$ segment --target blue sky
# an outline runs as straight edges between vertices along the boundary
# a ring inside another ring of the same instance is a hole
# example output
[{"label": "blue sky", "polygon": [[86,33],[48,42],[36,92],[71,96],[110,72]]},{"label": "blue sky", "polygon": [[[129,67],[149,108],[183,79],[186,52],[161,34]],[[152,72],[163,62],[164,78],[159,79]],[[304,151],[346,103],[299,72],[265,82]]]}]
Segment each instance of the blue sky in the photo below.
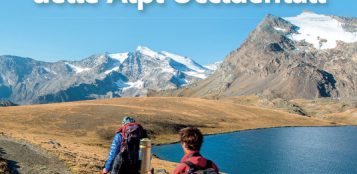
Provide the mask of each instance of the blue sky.
[{"label": "blue sky", "polygon": [[214,5],[210,4],[199,5],[194,2],[184,5],[177,4],[172,0],[168,0],[162,5],[153,3],[144,7],[144,11],[138,11],[136,6],[118,3],[112,4],[101,3],[94,5],[41,5],[35,4],[33,0],[0,0],[0,55],[17,55],[45,61],[72,60],[79,60],[94,54],[108,52],[113,53],[131,51],[135,50],[138,45],[143,45],[157,51],[167,51],[190,57],[202,64],[206,64],[222,59],[230,52],[238,47],[267,13],[279,16],[294,16],[305,10],[309,10],[319,13],[353,17],[357,17],[357,0],[328,0],[328,4],[310,5],[263,4],[257,5],[247,4]]}]

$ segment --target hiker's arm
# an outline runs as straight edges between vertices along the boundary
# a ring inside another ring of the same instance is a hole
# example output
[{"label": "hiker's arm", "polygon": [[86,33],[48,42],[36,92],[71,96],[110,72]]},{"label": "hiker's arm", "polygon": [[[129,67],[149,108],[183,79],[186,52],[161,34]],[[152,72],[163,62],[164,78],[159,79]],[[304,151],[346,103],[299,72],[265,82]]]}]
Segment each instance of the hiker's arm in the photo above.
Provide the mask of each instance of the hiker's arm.
[{"label": "hiker's arm", "polygon": [[108,160],[106,161],[105,168],[107,171],[111,171],[113,163],[115,158],[119,152],[119,151],[121,144],[122,137],[120,133],[117,133],[114,137],[114,138],[111,145],[110,151],[108,156]]}]

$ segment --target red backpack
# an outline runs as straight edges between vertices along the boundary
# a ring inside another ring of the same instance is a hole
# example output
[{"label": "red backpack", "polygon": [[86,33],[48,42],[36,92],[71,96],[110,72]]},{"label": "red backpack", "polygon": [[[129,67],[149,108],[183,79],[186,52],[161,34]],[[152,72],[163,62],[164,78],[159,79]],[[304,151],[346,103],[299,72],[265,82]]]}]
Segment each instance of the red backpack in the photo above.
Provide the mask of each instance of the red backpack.
[{"label": "red backpack", "polygon": [[144,138],[145,136],[144,130],[142,126],[140,124],[136,123],[127,123],[118,130],[117,133],[121,132],[122,138],[121,146],[120,148],[120,152],[127,152],[128,154],[129,161],[131,165],[134,165],[139,163],[139,153],[140,139]]}]

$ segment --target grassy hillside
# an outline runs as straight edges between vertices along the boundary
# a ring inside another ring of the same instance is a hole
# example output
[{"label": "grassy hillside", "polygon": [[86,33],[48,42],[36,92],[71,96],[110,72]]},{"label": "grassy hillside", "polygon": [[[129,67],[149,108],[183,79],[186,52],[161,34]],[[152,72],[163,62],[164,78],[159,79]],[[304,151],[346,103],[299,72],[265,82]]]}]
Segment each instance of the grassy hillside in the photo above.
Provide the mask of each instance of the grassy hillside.
[{"label": "grassy hillside", "polygon": [[[222,100],[244,105],[270,109],[276,109],[282,111],[306,116],[311,117],[320,118],[325,120],[329,120],[332,122],[336,121],[340,123],[351,124],[357,124],[357,120],[354,116],[357,108],[357,99],[350,99],[340,100],[328,98],[323,98],[312,100],[298,99],[290,100],[286,100],[279,98],[268,96],[259,95],[261,96],[245,96],[226,98]],[[341,117],[341,115],[345,115],[345,117]]]},{"label": "grassy hillside", "polygon": [[[258,128],[262,128],[284,126],[317,126],[340,125],[340,121],[336,120],[325,119],[321,117],[307,117],[278,110],[245,105],[235,100],[222,100],[222,101],[193,98],[121,98],[117,99],[89,101],[55,104],[24,106],[0,108],[0,131],[11,137],[25,140],[38,145],[58,155],[61,159],[65,160],[72,169],[74,173],[89,173],[98,172],[101,168],[106,158],[111,139],[115,131],[120,125],[122,118],[127,115],[132,115],[147,129],[154,143],[157,144],[174,142],[178,140],[177,132],[182,128],[188,126],[196,126],[202,129],[205,134],[211,134]],[[156,169],[161,169],[172,170],[176,164],[155,159],[153,164]],[[341,121],[341,124],[353,124],[357,117],[351,121]]]}]

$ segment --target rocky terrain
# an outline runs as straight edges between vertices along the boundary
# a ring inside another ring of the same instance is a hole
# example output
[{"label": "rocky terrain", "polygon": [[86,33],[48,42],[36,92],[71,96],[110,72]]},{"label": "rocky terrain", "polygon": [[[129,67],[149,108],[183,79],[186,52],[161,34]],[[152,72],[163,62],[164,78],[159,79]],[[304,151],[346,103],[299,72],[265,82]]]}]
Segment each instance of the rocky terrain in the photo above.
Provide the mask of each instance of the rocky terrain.
[{"label": "rocky terrain", "polygon": [[163,95],[215,98],[223,98],[233,96],[253,95],[258,94],[269,95],[285,99],[295,99],[299,98],[312,99],[326,97],[337,98],[349,98],[357,95],[357,20],[354,18],[348,18],[316,14],[311,12],[305,12],[295,17],[283,18],[271,15],[267,15],[242,45],[227,56],[222,64],[213,75],[206,79],[174,92],[167,92]]},{"label": "rocky terrain", "polygon": [[105,98],[145,96],[150,90],[158,91],[168,89],[175,89],[192,83],[205,78],[214,72],[215,65],[205,67],[186,57],[163,51],[161,52],[156,52],[146,47],[140,46],[133,52],[95,55],[80,61],[62,61],[53,63],[38,61],[33,59],[13,56],[0,56],[0,99],[9,100],[18,104],[28,104],[72,101]]},{"label": "rocky terrain", "polygon": [[9,101],[4,100],[0,100],[0,107],[16,106],[18,105],[16,104],[15,104]]},{"label": "rocky terrain", "polygon": [[0,158],[0,173],[5,174],[10,174],[10,171],[8,167],[7,160],[6,160],[1,157]]},{"label": "rocky terrain", "polygon": [[4,136],[0,136],[0,173],[12,173],[39,174],[37,173],[46,174],[70,174],[70,171],[65,164],[65,163],[59,160],[54,156],[47,153],[47,152],[27,143],[20,141],[13,140]]}]

